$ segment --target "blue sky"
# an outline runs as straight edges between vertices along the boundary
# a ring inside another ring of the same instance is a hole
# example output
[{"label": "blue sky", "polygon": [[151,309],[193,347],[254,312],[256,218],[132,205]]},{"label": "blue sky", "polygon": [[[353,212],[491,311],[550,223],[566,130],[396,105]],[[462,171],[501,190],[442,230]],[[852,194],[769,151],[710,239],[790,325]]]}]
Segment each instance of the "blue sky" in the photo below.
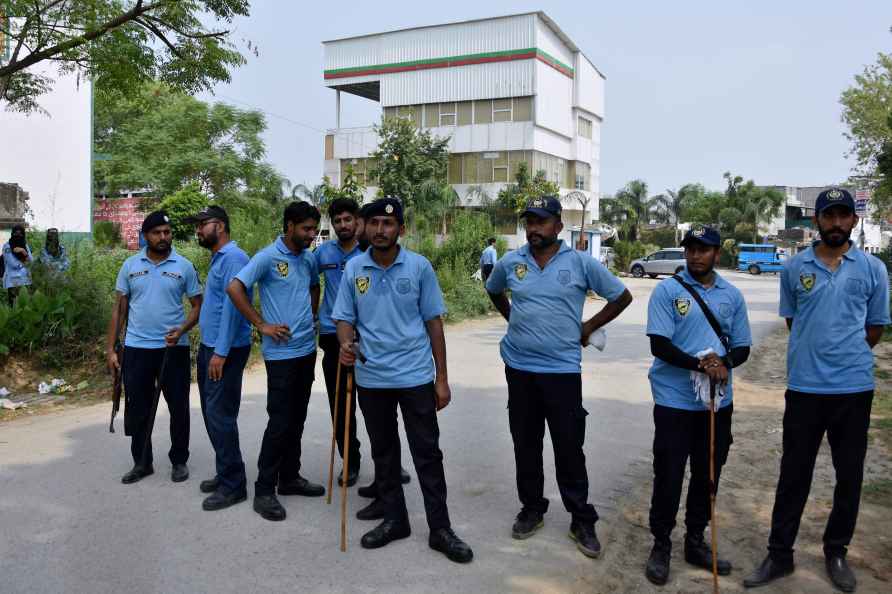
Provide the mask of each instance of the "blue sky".
[{"label": "blue sky", "polygon": [[[762,184],[819,185],[843,181],[852,168],[840,118],[839,96],[866,64],[874,62],[877,52],[892,52],[892,1],[785,0],[642,2],[519,1],[379,2],[298,3],[279,0],[253,0],[251,18],[237,21],[236,39],[248,38],[259,47],[260,57],[249,56],[248,64],[233,73],[232,83],[215,88],[215,98],[238,106],[260,108],[268,114],[268,159],[293,182],[319,183],[322,168],[323,130],[334,126],[334,92],[322,86],[322,40],[416,26],[544,9],[606,75],[606,116],[602,131],[601,191],[610,195],[632,178],[645,179],[653,194],[694,181],[721,190],[723,171],[730,170]],[[378,104],[349,96],[343,101],[342,126],[365,126],[377,119]]]}]

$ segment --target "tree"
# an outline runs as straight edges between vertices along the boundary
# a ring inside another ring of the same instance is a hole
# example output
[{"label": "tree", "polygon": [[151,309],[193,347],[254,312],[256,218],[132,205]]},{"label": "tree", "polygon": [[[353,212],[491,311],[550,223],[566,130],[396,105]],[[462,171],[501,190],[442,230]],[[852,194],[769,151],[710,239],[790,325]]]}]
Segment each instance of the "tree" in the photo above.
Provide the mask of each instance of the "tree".
[{"label": "tree", "polygon": [[162,200],[158,208],[167,212],[170,219],[173,237],[178,240],[187,240],[193,235],[193,227],[183,223],[184,219],[204,209],[209,203],[208,196],[201,192],[197,182],[192,182]]},{"label": "tree", "polygon": [[[888,220],[892,214],[892,141],[887,141],[884,145],[882,150],[877,157],[877,166],[876,175],[878,182],[874,189],[871,201],[871,211],[874,218],[879,222]],[[887,125],[892,133],[892,112],[887,119]]]},{"label": "tree", "polygon": [[420,194],[425,183],[432,182],[442,185],[446,183],[449,139],[434,137],[429,131],[417,128],[409,118],[395,117],[393,118],[382,118],[382,122],[374,127],[380,139],[378,147],[370,156],[373,164],[369,172],[372,178],[378,181],[379,195],[396,197],[400,199],[407,211],[411,211],[418,203],[421,198]]},{"label": "tree", "polygon": [[419,194],[419,198],[414,207],[416,216],[423,218],[429,218],[437,223],[439,234],[445,237],[448,233],[447,223],[450,216],[460,204],[460,199],[457,193],[451,185],[432,180],[430,180],[422,185]]},{"label": "tree", "polygon": [[322,187],[323,199],[321,203],[316,205],[321,207],[336,199],[343,198],[355,200],[360,205],[363,201],[364,194],[366,187],[357,178],[351,165],[347,165],[345,169],[344,181],[341,185],[337,187],[333,185],[327,176],[323,177]]},{"label": "tree", "polygon": [[[293,201],[306,201],[321,209],[327,204],[326,187],[325,182],[312,187],[312,188],[304,184],[296,184],[292,186],[290,194]],[[324,181],[328,179],[327,176]]]},{"label": "tree", "polygon": [[8,108],[25,112],[40,110],[37,99],[53,87],[53,78],[34,71],[33,66],[41,63],[54,65],[59,74],[77,73],[93,80],[97,89],[123,91],[140,88],[141,84],[156,79],[186,94],[209,90],[218,82],[230,82],[230,69],[244,64],[245,60],[230,41],[231,30],[215,29],[213,25],[232,22],[235,17],[249,15],[249,0],[138,0],[126,2],[119,0],[7,0],[2,6],[10,18],[0,19],[11,52],[9,61],[0,67],[0,103],[6,103]]},{"label": "tree", "polygon": [[752,228],[753,243],[758,243],[758,231],[760,223],[767,223],[780,214],[781,209],[785,203],[785,195],[778,190],[770,187],[758,186],[751,180],[744,181],[741,176],[733,176],[729,171],[723,175],[727,182],[726,197],[727,207],[721,212],[736,211],[732,217],[720,217],[724,230],[736,230],[737,225],[745,220]]},{"label": "tree", "polygon": [[892,54],[879,53],[876,63],[865,67],[861,73],[855,76],[855,84],[844,91],[841,96],[840,101],[843,107],[842,120],[849,129],[844,134],[851,144],[851,149],[848,154],[855,157],[860,174],[871,176],[875,173],[878,155],[882,152],[885,144],[892,141],[892,130],[887,123],[892,111]]},{"label": "tree", "polygon": [[679,242],[679,226],[685,217],[689,202],[699,197],[703,192],[702,186],[698,184],[687,184],[676,190],[667,189],[665,195],[660,195],[656,197],[658,204],[665,212],[669,221],[675,226],[676,244]]},{"label": "tree", "polygon": [[646,182],[639,179],[627,183],[625,187],[616,193],[613,204],[609,207],[609,216],[614,217],[619,215],[623,216],[624,229],[630,241],[638,241],[642,224],[647,224],[659,209],[660,200],[656,197],[648,197],[648,188]]},{"label": "tree", "polygon": [[523,211],[530,200],[547,195],[559,196],[559,184],[547,180],[546,173],[540,169],[534,176],[530,177],[528,166],[526,162],[520,162],[515,177],[515,182],[508,185],[499,192],[497,200],[503,206],[519,213]]},{"label": "tree", "polygon": [[285,179],[264,160],[265,146],[261,136],[266,127],[265,117],[257,111],[245,111],[223,104],[208,104],[159,84],[148,84],[132,98],[115,93],[96,92],[93,150],[105,158],[95,161],[96,192],[113,193],[123,189],[147,189],[157,196],[168,196],[194,181],[201,192],[216,200],[241,195],[273,204],[282,199]]}]

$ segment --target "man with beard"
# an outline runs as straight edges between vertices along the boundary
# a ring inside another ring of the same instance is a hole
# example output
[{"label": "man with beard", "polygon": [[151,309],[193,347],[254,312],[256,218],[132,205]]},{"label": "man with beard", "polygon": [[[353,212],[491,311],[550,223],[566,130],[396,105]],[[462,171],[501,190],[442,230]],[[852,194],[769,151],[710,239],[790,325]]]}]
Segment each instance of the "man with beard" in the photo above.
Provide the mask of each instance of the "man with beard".
[{"label": "man with beard", "polygon": [[[740,291],[714,272],[721,245],[719,233],[710,227],[694,227],[686,233],[682,242],[687,266],[678,276],[701,297],[721,329],[721,338],[713,328],[704,310],[687,288],[674,278],[665,279],[654,290],[649,301],[647,330],[654,359],[649,375],[654,401],[653,486],[649,526],[654,537],[654,545],[645,569],[647,580],[662,586],[668,579],[671,554],[671,533],[675,525],[688,458],[691,469],[686,506],[684,550],[685,561],[697,567],[712,570],[711,548],[705,543],[703,534],[709,522],[710,489],[709,384],[715,382],[720,396],[719,408],[715,415],[715,487],[731,446],[732,388],[730,370],[746,361],[749,355],[751,340],[746,304]],[[731,563],[719,559],[718,574],[730,575]],[[692,384],[692,377],[700,378],[697,391]],[[693,372],[702,372],[705,376],[692,376]]]},{"label": "man with beard", "polygon": [[890,324],[888,275],[882,261],[856,248],[849,239],[858,220],[852,195],[844,189],[833,188],[823,191],[816,200],[814,222],[821,240],[786,262],[781,276],[779,312],[790,330],[787,360],[788,385],[783,422],[783,450],[768,543],[769,553],[760,566],[743,582],[746,587],[762,586],[794,571],[793,549],[812,480],[817,453],[826,432],[836,477],[832,508],[823,538],[826,571],[835,586],[846,593],[856,589],[856,579],[846,560],[847,547],[853,535],[859,507],[874,385],[872,348],[881,340],[885,325]]},{"label": "man with beard", "polygon": [[[194,225],[198,243],[212,252],[199,323],[201,338],[197,361],[197,379],[203,417],[210,441],[215,451],[216,471],[214,478],[203,481],[200,485],[201,492],[210,494],[202,503],[203,510],[212,511],[229,507],[246,499],[246,473],[240,449],[237,420],[240,406],[243,372],[250,355],[251,345],[251,326],[226,295],[226,289],[238,273],[249,261],[247,254],[230,238],[230,220],[225,210],[218,206],[210,206],[183,222]],[[254,293],[249,288],[248,295],[249,301]]]},{"label": "man with beard", "polygon": [[360,207],[357,213],[356,220],[356,234],[359,250],[362,252],[366,252],[370,244],[366,231],[366,224],[367,212],[369,204],[367,204]]},{"label": "man with beard", "polygon": [[[141,228],[147,243],[145,248],[125,261],[118,274],[116,284],[117,299],[107,333],[107,365],[113,374],[123,367],[123,379],[126,398],[125,413],[125,434],[132,437],[131,452],[135,466],[121,478],[124,484],[134,483],[153,473],[151,437],[155,383],[159,382],[170,413],[171,448],[169,454],[174,482],[185,481],[189,475],[187,466],[190,425],[189,410],[190,368],[189,332],[198,321],[202,303],[201,288],[194,265],[175,251],[171,244],[171,227],[167,213],[155,210],[145,218]],[[126,318],[123,361],[118,360],[115,350],[115,343]],[[187,317],[184,312],[182,299],[187,296],[192,306]]]},{"label": "man with beard", "polygon": [[[513,527],[513,538],[529,539],[541,526],[550,501],[543,497],[544,481],[542,456],[545,425],[547,420],[553,444],[558,487],[565,507],[572,516],[569,536],[584,555],[594,558],[602,551],[594,527],[598,515],[588,500],[588,480],[583,449],[586,412],[582,405],[581,370],[581,346],[587,345],[591,334],[618,316],[632,302],[632,296],[619,279],[587,254],[574,250],[557,237],[562,229],[560,200],[554,196],[543,196],[530,201],[520,216],[525,222],[528,243],[497,261],[486,287],[492,302],[508,323],[508,329],[500,347],[508,386],[509,425],[514,445],[517,486],[522,507]],[[581,321],[584,303],[590,289],[608,301],[602,310],[585,323]],[[506,290],[511,290],[511,302],[505,294]]]},{"label": "man with beard", "polygon": [[25,228],[21,225],[15,225],[12,229],[10,239],[3,247],[3,262],[4,266],[3,279],[3,286],[7,290],[9,306],[13,305],[22,286],[31,286],[31,274],[28,266],[32,261],[32,253],[26,241]]},{"label": "man with beard", "polygon": [[[473,552],[452,530],[446,502],[446,486],[442,453],[439,447],[437,412],[449,404],[451,397],[447,374],[446,350],[442,318],[445,308],[436,275],[427,259],[400,246],[398,240],[405,231],[402,205],[396,198],[382,198],[368,206],[366,229],[371,241],[371,250],[349,261],[343,277],[332,317],[336,322],[342,365],[356,367],[359,401],[370,437],[377,489],[385,510],[384,521],[361,538],[361,546],[370,549],[382,547],[397,539],[407,538],[411,532],[400,476],[401,451],[396,412],[401,409],[406,433],[422,492],[430,533],[428,545],[455,562],[466,563],[472,560]],[[361,337],[359,347],[365,358],[358,363],[353,342],[357,328]]]},{"label": "man with beard", "polygon": [[[269,418],[262,442],[258,463],[259,472],[255,487],[253,508],[262,517],[272,522],[286,519],[286,511],[275,495],[323,496],[325,491],[321,485],[312,483],[300,475],[301,442],[314,376],[316,349],[314,318],[320,302],[319,273],[313,253],[308,250],[316,236],[321,215],[315,207],[306,202],[292,202],[284,209],[283,234],[272,244],[257,253],[228,286],[227,292],[237,308],[262,334],[262,348],[267,374],[267,410]],[[246,292],[256,284],[259,288],[262,314],[254,308]]]},{"label": "man with beard", "polygon": [[[328,208],[329,218],[337,238],[322,244],[313,252],[319,270],[325,280],[325,288],[319,311],[319,347],[324,351],[322,365],[332,417],[339,419],[335,431],[338,449],[343,460],[344,419],[346,415],[346,397],[339,400],[339,411],[335,411],[337,377],[339,350],[335,322],[331,319],[331,315],[344,270],[348,261],[361,253],[357,240],[357,217],[359,206],[354,200],[341,198],[333,201]],[[360,466],[360,444],[356,435],[355,394],[351,394],[350,443],[348,477],[347,486],[352,486],[357,482]],[[347,370],[342,370],[340,384],[342,391],[346,385],[345,376]],[[344,476],[339,472],[339,484]]]},{"label": "man with beard", "polygon": [[65,247],[61,244],[58,229],[54,228],[47,229],[45,245],[39,257],[39,261],[46,266],[49,270],[57,272],[65,272],[70,268],[70,262]]}]

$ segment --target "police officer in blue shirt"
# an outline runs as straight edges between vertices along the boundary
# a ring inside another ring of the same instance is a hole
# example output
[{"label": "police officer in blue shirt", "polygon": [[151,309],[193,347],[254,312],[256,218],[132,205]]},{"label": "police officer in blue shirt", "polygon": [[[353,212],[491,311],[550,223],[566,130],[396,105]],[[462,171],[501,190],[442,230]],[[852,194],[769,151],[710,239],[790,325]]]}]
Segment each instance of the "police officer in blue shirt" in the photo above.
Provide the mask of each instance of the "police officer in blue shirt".
[{"label": "police officer in blue shirt", "polygon": [[[291,202],[284,211],[282,236],[254,256],[229,285],[227,292],[237,308],[262,334],[262,348],[267,374],[267,410],[269,417],[258,461],[259,474],[255,485],[254,510],[268,521],[285,520],[286,511],[275,495],[324,496],[324,488],[299,475],[301,464],[301,441],[313,382],[316,357],[315,319],[320,295],[318,270],[314,256],[309,250],[316,236],[321,216],[318,210],[308,202]],[[246,291],[256,284],[259,288],[262,314],[254,308]]]},{"label": "police officer in blue shirt", "polygon": [[216,471],[214,478],[203,481],[200,485],[201,492],[210,494],[202,503],[203,510],[210,511],[222,509],[245,500],[247,495],[245,467],[240,449],[237,422],[240,404],[243,372],[251,352],[251,326],[226,295],[226,289],[235,276],[250,261],[247,255],[230,237],[230,220],[224,208],[213,205],[186,219],[185,223],[194,225],[198,244],[212,252],[199,323],[201,338],[197,363],[197,379],[203,417],[210,441],[215,451]]},{"label": "police officer in blue shirt", "polygon": [[832,509],[822,541],[828,575],[838,589],[851,593],[856,587],[856,578],[846,561],[847,548],[853,535],[858,514],[874,385],[874,359],[871,349],[880,341],[885,326],[890,324],[888,275],[883,262],[853,246],[849,238],[858,220],[852,195],[845,189],[833,188],[823,191],[816,200],[814,223],[821,240],[786,262],[781,276],[779,312],[790,330],[787,359],[788,384],[783,422],[783,449],[768,546],[769,553],[760,566],[743,582],[746,587],[761,586],[794,571],[793,547],[810,488],[816,457],[825,432],[830,446],[836,478]]},{"label": "police officer in blue shirt", "polygon": [[[586,412],[582,405],[581,372],[581,346],[586,345],[591,334],[618,316],[632,302],[632,296],[618,279],[588,254],[574,250],[557,237],[563,228],[561,220],[562,207],[557,196],[543,196],[530,201],[521,215],[526,227],[527,244],[509,253],[497,262],[486,286],[493,303],[508,323],[508,330],[500,345],[508,387],[509,424],[514,445],[518,491],[522,506],[512,530],[513,537],[520,540],[530,537],[541,527],[549,502],[543,497],[544,481],[542,455],[545,424],[547,420],[553,444],[558,487],[565,507],[572,517],[569,535],[583,554],[593,558],[599,556],[601,548],[594,526],[599,516],[588,500],[588,480],[583,449]],[[609,301],[602,310],[586,322],[582,322],[583,308],[589,289]],[[511,290],[511,302],[505,295],[505,290]]]},{"label": "police officer in blue shirt", "polygon": [[[121,478],[124,484],[134,483],[153,473],[151,440],[154,393],[155,382],[159,381],[170,415],[171,448],[169,454],[174,482],[185,481],[189,475],[187,466],[190,425],[189,406],[190,368],[189,332],[198,321],[202,303],[201,288],[195,266],[173,249],[170,221],[165,211],[155,211],[147,216],[142,225],[147,244],[143,250],[125,260],[118,274],[116,284],[117,299],[107,333],[107,359],[109,370],[115,373],[121,368],[126,399],[125,412],[125,434],[131,437],[131,452],[135,466]],[[119,361],[114,349],[122,324],[126,324],[123,361]],[[183,297],[189,298],[191,306],[188,316],[184,313]]]},{"label": "police officer in blue shirt", "polygon": [[[720,326],[722,338],[713,328],[696,299],[680,281],[671,277],[658,284],[649,300],[647,330],[654,359],[649,375],[655,405],[653,411],[655,430],[653,446],[654,479],[650,515],[650,527],[655,543],[645,568],[645,575],[653,584],[664,585],[668,579],[671,550],[671,533],[675,525],[688,459],[691,469],[686,508],[684,550],[685,561],[697,567],[712,570],[711,550],[702,536],[709,521],[710,484],[709,479],[709,384],[714,381],[721,396],[716,417],[715,453],[716,461],[716,487],[731,444],[732,390],[730,370],[746,361],[750,352],[751,337],[745,301],[740,291],[714,271],[721,244],[719,233],[712,228],[695,226],[685,234],[682,245],[685,249],[686,267],[678,276],[697,293]],[[732,571],[730,562],[718,560],[718,574],[727,575]],[[702,372],[699,397],[692,383],[692,372]]]},{"label": "police officer in blue shirt", "polygon": [[[335,431],[338,449],[343,459],[344,420],[346,415],[346,398],[339,399],[339,412],[335,413],[335,390],[337,383],[339,348],[336,331],[336,325],[331,315],[347,262],[362,253],[359,248],[357,238],[357,215],[360,207],[354,200],[341,198],[332,201],[328,210],[329,218],[337,238],[324,243],[313,252],[319,270],[325,280],[325,286],[319,311],[319,347],[324,351],[322,365],[332,417],[337,416],[338,424]],[[356,435],[355,394],[351,394],[350,443],[348,478],[348,486],[353,486],[357,482],[360,466],[360,444]],[[342,391],[346,385],[345,379],[346,370],[342,369],[340,384]],[[339,473],[339,482],[343,476]]]},{"label": "police officer in blue shirt", "polygon": [[15,225],[12,229],[9,241],[2,247],[3,267],[3,286],[7,291],[9,306],[13,305],[22,286],[31,286],[31,275],[29,266],[33,260],[30,248],[27,244],[24,225]]},{"label": "police officer in blue shirt", "polygon": [[395,540],[408,537],[411,531],[400,476],[400,446],[396,412],[398,407],[402,412],[406,434],[421,487],[430,534],[429,546],[456,562],[464,563],[472,561],[473,552],[452,530],[446,502],[446,485],[436,412],[449,404],[451,397],[447,374],[446,350],[442,318],[445,308],[436,275],[427,259],[400,246],[398,240],[405,230],[402,205],[396,198],[383,198],[371,203],[367,210],[366,228],[372,248],[347,264],[332,316],[336,320],[342,365],[353,366],[356,362],[354,340],[357,329],[360,336],[359,349],[363,356],[355,368],[360,403],[370,439],[378,494],[386,509],[384,521],[361,538],[363,548],[380,548]]},{"label": "police officer in blue shirt", "polygon": [[482,253],[479,262],[483,281],[485,284],[493,270],[494,266],[498,259],[496,248],[496,239],[492,237],[487,240],[487,246]]}]

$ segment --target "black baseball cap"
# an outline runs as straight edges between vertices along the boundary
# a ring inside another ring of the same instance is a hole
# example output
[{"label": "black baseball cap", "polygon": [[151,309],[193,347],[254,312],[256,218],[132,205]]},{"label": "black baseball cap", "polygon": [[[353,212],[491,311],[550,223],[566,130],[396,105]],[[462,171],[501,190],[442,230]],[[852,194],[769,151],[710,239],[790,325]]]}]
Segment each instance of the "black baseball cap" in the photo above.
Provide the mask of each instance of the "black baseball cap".
[{"label": "black baseball cap", "polygon": [[553,217],[561,218],[562,206],[557,196],[547,195],[532,199],[527,203],[526,207],[520,215],[521,219],[529,214],[533,214],[544,218]]},{"label": "black baseball cap", "polygon": [[719,232],[714,227],[696,225],[686,232],[680,246],[685,247],[692,243],[698,243],[709,246],[721,246],[721,240]]},{"label": "black baseball cap", "polygon": [[144,234],[156,227],[170,224],[170,219],[166,212],[162,210],[155,211],[146,216],[142,224],[141,229],[142,233]]},{"label": "black baseball cap", "polygon": [[364,206],[363,209],[365,211],[363,215],[366,220],[376,216],[394,216],[401,225],[404,224],[404,220],[403,207],[399,199],[392,197],[385,197],[376,200]]},{"label": "black baseball cap", "polygon": [[228,226],[229,222],[229,218],[227,212],[222,207],[215,205],[210,205],[199,212],[182,220],[186,224],[192,225],[212,219],[218,219]]},{"label": "black baseball cap", "polygon": [[855,210],[855,202],[851,193],[843,188],[831,188],[820,193],[816,199],[815,210],[815,216],[819,215],[825,209],[835,206],[842,206],[854,212]]}]

